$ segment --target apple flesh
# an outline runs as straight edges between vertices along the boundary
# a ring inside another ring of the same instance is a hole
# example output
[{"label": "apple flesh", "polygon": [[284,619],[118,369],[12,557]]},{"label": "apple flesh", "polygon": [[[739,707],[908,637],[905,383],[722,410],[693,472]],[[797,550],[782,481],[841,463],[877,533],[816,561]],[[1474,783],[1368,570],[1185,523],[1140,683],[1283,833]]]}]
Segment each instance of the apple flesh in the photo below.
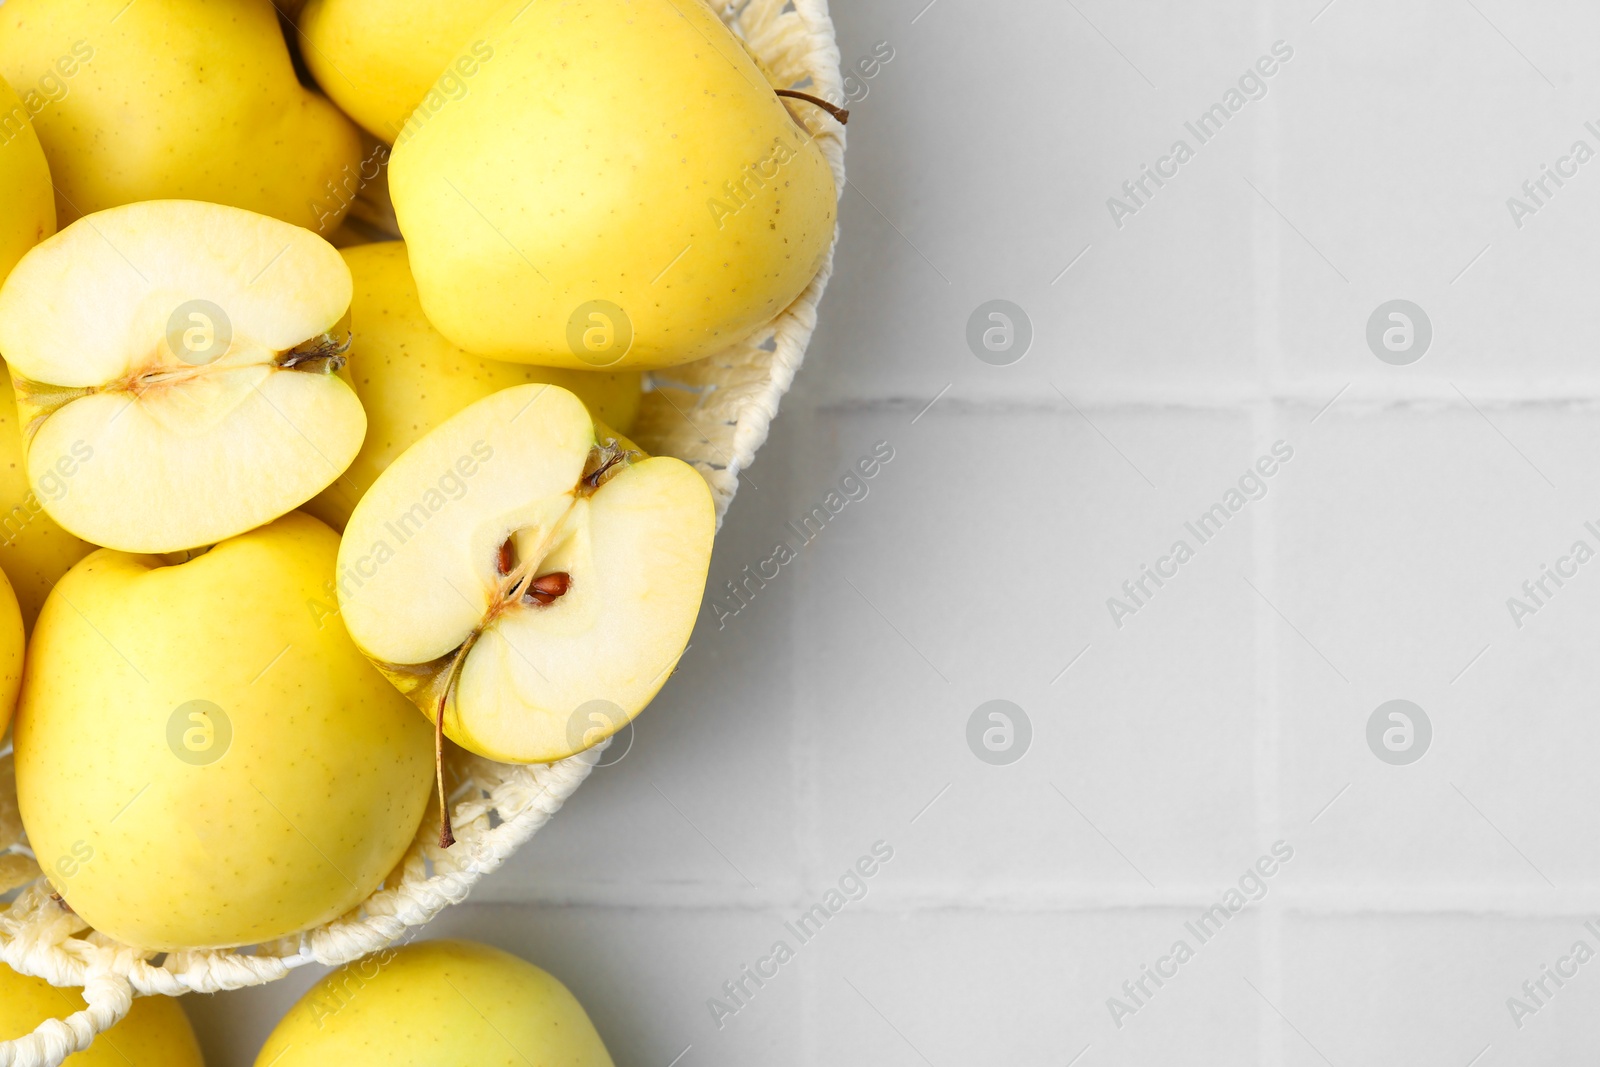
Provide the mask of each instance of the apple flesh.
[{"label": "apple flesh", "polygon": [[356,507],[340,547],[338,592],[343,619],[357,645],[433,720],[458,744],[485,757],[512,763],[550,762],[573,755],[619,730],[652,700],[686,647],[703,595],[716,519],[709,488],[694,468],[674,458],[645,456],[631,443],[597,424],[576,396],[556,386],[526,385],[503,390],[465,408],[410,448],[381,475]]},{"label": "apple flesh", "polygon": [[28,478],[47,512],[64,528],[88,542],[132,552],[166,552],[213,543],[271,521],[314,496],[345,470],[362,443],[367,419],[353,390],[337,376],[346,335],[332,332],[351,303],[351,275],[335,248],[307,230],[241,209],[191,201],[153,201],[114,208],[80,220],[27,253],[0,290],[0,346],[12,373],[26,444]]}]

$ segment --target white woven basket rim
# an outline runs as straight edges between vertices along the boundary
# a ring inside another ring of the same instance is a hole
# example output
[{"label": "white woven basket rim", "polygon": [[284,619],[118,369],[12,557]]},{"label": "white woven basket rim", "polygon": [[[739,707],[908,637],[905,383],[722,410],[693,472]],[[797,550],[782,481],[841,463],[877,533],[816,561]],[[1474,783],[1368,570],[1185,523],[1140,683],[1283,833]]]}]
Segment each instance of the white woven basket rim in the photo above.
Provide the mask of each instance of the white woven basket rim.
[{"label": "white woven basket rim", "polygon": [[[439,849],[432,817],[426,818],[408,853],[386,884],[349,915],[289,939],[246,949],[159,954],[130,949],[94,931],[55,900],[41,876],[0,911],[0,960],[18,972],[82,990],[87,1008],[62,1020],[47,1020],[33,1034],[0,1043],[0,1067],[56,1067],[125,1017],[135,996],[217,992],[273,982],[310,963],[337,967],[397,943],[452,904],[461,903],[483,877],[496,870],[555,814],[592,770],[606,746],[551,765],[507,766],[459,752],[451,753],[451,780],[458,783],[450,804],[458,844],[448,851]],[[736,492],[741,471],[752,462],[802,361],[816,324],[816,310],[834,267],[831,247],[824,265],[802,295],[773,322],[740,344],[699,362],[656,373],[633,436],[651,453],[676,456],[695,465],[713,490],[719,525]],[[844,100],[838,49],[827,0],[749,0],[712,6],[738,32],[774,78],[832,101]],[[823,119],[816,138],[843,193],[845,134],[839,125]],[[21,845],[12,845],[11,855],[28,855]]]}]

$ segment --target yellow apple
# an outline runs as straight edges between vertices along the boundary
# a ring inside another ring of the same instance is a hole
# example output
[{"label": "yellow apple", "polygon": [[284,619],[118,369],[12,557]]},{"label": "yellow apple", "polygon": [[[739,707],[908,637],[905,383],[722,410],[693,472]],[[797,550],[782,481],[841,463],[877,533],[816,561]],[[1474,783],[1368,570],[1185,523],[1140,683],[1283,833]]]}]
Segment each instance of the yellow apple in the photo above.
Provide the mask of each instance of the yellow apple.
[{"label": "yellow apple", "polygon": [[430,326],[419,305],[403,242],[387,242],[346,248],[342,253],[354,280],[348,375],[367,414],[367,433],[360,451],[345,473],[307,505],[305,509],[341,531],[357,502],[375,480],[406,448],[466,406],[503,388],[530,383],[556,384],[576,394],[597,418],[625,433],[631,430],[641,400],[641,375],[638,371],[604,372],[539,368],[476,357],[457,348]]},{"label": "yellow apple", "polygon": [[279,938],[337,918],[363,901],[392,871],[420,826],[431,784],[433,738],[423,718],[361,656],[335,614],[331,601],[338,536],[314,518],[293,512],[267,526],[228,540],[183,563],[101,549],[78,564],[58,584],[37,620],[15,731],[16,778],[21,814],[32,847],[55,890],[96,930],[150,951],[230,947]]},{"label": "yellow apple", "polygon": [[379,953],[331,973],[309,991],[278,1025],[257,1057],[256,1067],[322,1067],[333,1064],[380,1064],[395,1067],[612,1067],[612,1060],[582,1005],[558,979],[517,957],[485,945],[461,941],[431,941]]},{"label": "yellow apple", "polygon": [[0,736],[3,736],[17,704],[22,675],[26,641],[21,612],[9,582],[0,574]]},{"label": "yellow apple", "polygon": [[[734,343],[777,316],[807,287],[825,261],[835,229],[836,187],[829,165],[812,135],[800,126],[736,37],[705,4],[691,0],[544,0],[535,4],[510,3],[474,34],[491,52],[455,99],[444,92],[415,109],[395,147],[390,166],[390,189],[424,309],[434,326],[462,349],[494,358],[577,369],[661,367],[696,360]],[[808,122],[834,121],[812,105],[801,105]]]},{"label": "yellow apple", "polygon": [[[310,0],[297,21],[306,41],[305,60],[320,86],[349,115],[380,140],[393,143],[411,113],[446,70],[471,43],[471,33],[504,4],[502,0]],[[463,92],[477,61],[456,68],[447,91]],[[477,59],[491,58],[479,47]]]},{"label": "yellow apple", "polygon": [[0,215],[0,284],[27,250],[55,231],[56,219],[50,172],[37,135],[33,128],[28,107],[4,79],[0,77],[0,201],[6,208]]},{"label": "yellow apple", "polygon": [[[69,1056],[63,1067],[204,1067],[201,1051],[188,1018],[176,1000],[166,997],[136,998],[128,1016],[110,1030],[98,1036],[88,1050]],[[10,1040],[28,1035],[47,1019],[63,1019],[86,1006],[77,990],[59,989],[40,979],[21,975],[0,963],[0,1040]]]},{"label": "yellow apple", "polygon": [[105,208],[144,200],[178,198],[210,201],[245,208],[327,233],[336,228],[347,203],[335,190],[359,184],[360,131],[328,101],[299,84],[271,0],[72,0],[7,0],[0,24],[0,72],[20,93],[36,92],[43,101],[33,120],[55,180],[60,225]]},{"label": "yellow apple", "polygon": [[[25,628],[31,630],[48,593],[67,570],[96,547],[65,531],[45,510],[43,501],[30,487],[10,373],[0,365],[0,568],[10,583],[20,607]],[[55,474],[45,488],[47,496],[65,493],[69,484]]]}]

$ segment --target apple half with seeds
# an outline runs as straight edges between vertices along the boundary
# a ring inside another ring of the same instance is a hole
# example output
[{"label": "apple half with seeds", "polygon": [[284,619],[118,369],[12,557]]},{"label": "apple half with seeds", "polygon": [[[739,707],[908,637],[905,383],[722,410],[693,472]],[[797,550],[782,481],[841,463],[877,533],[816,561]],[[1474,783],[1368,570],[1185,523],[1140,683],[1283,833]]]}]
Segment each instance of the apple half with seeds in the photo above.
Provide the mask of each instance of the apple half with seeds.
[{"label": "apple half with seeds", "polygon": [[672,457],[651,457],[595,420],[575,395],[557,386],[530,384],[505,389],[467,406],[407,449],[375,481],[352,513],[339,554],[338,597],[343,620],[359,648],[454,742],[479,755],[510,764],[552,762],[591,747],[632,721],[663,685],[686,648],[704,593],[716,520],[709,487],[693,467]]},{"label": "apple half with seeds", "polygon": [[318,493],[345,471],[362,444],[367,420],[355,392],[337,376],[349,335],[336,329],[352,301],[351,273],[336,249],[310,231],[241,209],[191,200],[132,203],[86,216],[28,252],[0,289],[0,349],[13,375],[30,485],[53,520],[87,542],[131,552],[160,553],[212,544],[277,519]]}]

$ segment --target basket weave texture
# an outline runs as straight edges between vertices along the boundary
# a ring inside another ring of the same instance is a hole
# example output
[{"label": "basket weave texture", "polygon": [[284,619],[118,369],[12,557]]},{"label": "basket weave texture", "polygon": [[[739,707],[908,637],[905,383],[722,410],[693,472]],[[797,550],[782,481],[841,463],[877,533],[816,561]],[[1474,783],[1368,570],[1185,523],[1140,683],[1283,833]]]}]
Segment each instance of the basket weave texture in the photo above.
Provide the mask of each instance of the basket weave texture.
[{"label": "basket weave texture", "polygon": [[[424,822],[400,866],[360,908],[329,924],[277,942],[233,950],[157,954],[133,949],[99,934],[57,902],[26,844],[17,810],[12,758],[7,746],[0,757],[0,902],[0,959],[16,971],[82,990],[88,1008],[59,1020],[48,1020],[32,1034],[0,1043],[0,1067],[56,1067],[125,1017],[135,996],[217,992],[272,982],[309,963],[337,967],[394,944],[466,896],[544,826],[588,775],[605,745],[551,765],[509,766],[454,750],[449,756],[450,804],[457,844],[447,851],[437,847],[436,809]],[[781,316],[748,339],[704,360],[654,374],[633,437],[650,453],[675,456],[697,467],[712,489],[719,522],[736,494],[740,471],[752,462],[801,363],[816,324],[816,310],[834,266],[831,252],[817,277]],[[752,50],[774,82],[836,101],[843,99],[838,48],[826,0],[751,0],[719,6],[719,13]],[[844,187],[844,130],[820,115],[810,120],[842,194]]]}]

